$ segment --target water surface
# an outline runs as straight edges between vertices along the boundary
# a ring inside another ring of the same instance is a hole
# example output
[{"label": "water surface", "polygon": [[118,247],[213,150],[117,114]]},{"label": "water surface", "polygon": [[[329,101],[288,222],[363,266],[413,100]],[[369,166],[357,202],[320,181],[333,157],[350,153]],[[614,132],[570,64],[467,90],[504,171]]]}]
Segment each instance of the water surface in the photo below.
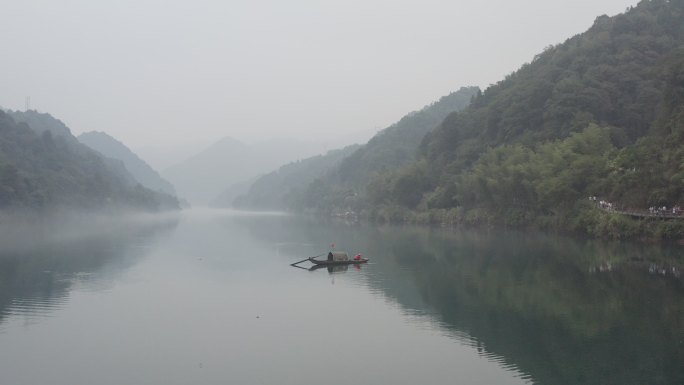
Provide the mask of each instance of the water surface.
[{"label": "water surface", "polygon": [[[379,227],[271,214],[250,214],[221,211],[189,211],[177,217],[133,218],[71,227],[50,226],[23,231],[35,235],[29,245],[3,238],[0,254],[0,367],[3,383],[12,384],[381,384],[578,384],[684,384],[684,288],[681,275],[683,260],[681,248],[582,240],[537,233],[461,231],[412,227]],[[330,242],[351,253],[361,252],[372,260],[367,266],[311,271],[289,267],[289,263],[327,251]]]}]

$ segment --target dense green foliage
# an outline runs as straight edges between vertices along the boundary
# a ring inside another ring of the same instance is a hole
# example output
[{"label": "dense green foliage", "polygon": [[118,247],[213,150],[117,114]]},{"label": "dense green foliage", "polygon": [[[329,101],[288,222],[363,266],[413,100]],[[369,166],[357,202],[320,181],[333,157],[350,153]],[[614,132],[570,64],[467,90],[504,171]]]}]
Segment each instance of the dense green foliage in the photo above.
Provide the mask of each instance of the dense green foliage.
[{"label": "dense green foliage", "polygon": [[354,208],[380,220],[481,224],[534,225],[617,237],[684,238],[684,221],[640,221],[597,211],[586,197],[597,196],[626,209],[643,210],[652,206],[672,206],[684,203],[684,25],[684,1],[643,1],[623,14],[614,17],[600,16],[586,33],[572,37],[562,44],[548,48],[531,62],[475,97],[468,109],[451,114],[422,140],[418,158],[405,168],[380,174],[368,184],[365,204]]},{"label": "dense green foliage", "polygon": [[22,113],[11,113],[15,116],[24,117],[41,128],[36,132],[25,123],[18,123],[7,113],[0,111],[0,209],[43,209],[60,208],[97,209],[120,207],[142,209],[177,208],[178,204],[175,198],[148,190],[137,183],[126,171],[120,162],[109,161],[103,158],[96,152],[78,143],[63,123],[46,114],[39,114],[33,111]]},{"label": "dense green foliage", "polygon": [[326,183],[336,183],[342,186],[352,187],[361,191],[377,173],[393,170],[408,164],[414,159],[417,148],[424,136],[442,122],[444,118],[453,112],[463,110],[480,91],[478,87],[463,87],[457,91],[443,97],[418,111],[414,111],[403,117],[396,123],[384,129],[351,155],[342,161],[338,170],[325,180]]}]

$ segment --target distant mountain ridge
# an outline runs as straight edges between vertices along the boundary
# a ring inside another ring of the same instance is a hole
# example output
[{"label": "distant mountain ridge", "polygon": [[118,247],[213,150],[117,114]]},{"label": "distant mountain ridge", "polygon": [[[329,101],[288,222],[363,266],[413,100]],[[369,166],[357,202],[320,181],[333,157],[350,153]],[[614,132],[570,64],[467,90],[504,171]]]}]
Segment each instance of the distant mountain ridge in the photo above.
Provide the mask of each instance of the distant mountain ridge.
[{"label": "distant mountain ridge", "polygon": [[107,157],[120,160],[123,162],[126,168],[136,180],[149,189],[163,192],[167,194],[175,196],[176,192],[174,186],[160,176],[158,172],[153,169],[148,164],[121,142],[103,132],[92,131],[81,134],[77,137],[78,141]]},{"label": "distant mountain ridge", "polygon": [[97,152],[78,142],[65,124],[48,114],[31,111],[0,111],[0,209],[24,209],[41,210],[62,208],[84,210],[136,209],[150,211],[178,208],[178,202],[174,197],[149,190],[139,184],[127,171],[120,161],[104,158]]},{"label": "distant mountain ridge", "polygon": [[323,155],[319,155],[287,164],[274,171],[259,178],[253,182],[246,193],[237,197],[234,201],[232,196],[222,197],[216,204],[220,206],[229,207],[234,206],[238,208],[248,209],[273,210],[301,209],[304,205],[301,201],[303,192],[312,182],[323,177],[337,167],[341,161],[356,151],[361,145],[353,145],[337,150],[333,150]]},{"label": "distant mountain ridge", "polygon": [[[290,191],[285,209],[326,211],[354,207],[364,202],[368,184],[380,173],[398,169],[410,163],[416,156],[419,145],[425,134],[434,128],[450,113],[461,110],[469,104],[472,98],[480,92],[478,87],[463,87],[416,111],[410,112],[397,122],[379,132],[363,145],[342,149],[324,156],[306,160],[283,168],[276,174],[271,174],[256,182],[250,190],[249,195],[241,198],[236,203],[254,208],[260,203],[273,205],[272,193],[268,192],[266,186],[270,189]],[[304,178],[300,173],[316,168],[315,162],[321,162],[320,168],[326,172],[316,174],[314,178]],[[295,188],[281,176],[287,173],[300,182]],[[296,171],[299,166],[302,171]],[[276,183],[277,178],[282,181]]]},{"label": "distant mountain ridge", "polygon": [[162,175],[175,186],[180,197],[188,199],[191,203],[200,204],[209,204],[232,186],[243,183],[260,175],[272,171],[281,165],[297,159],[302,159],[321,152],[319,145],[313,142],[306,142],[290,139],[276,139],[253,144],[245,144],[233,138],[225,137],[198,154],[183,162],[162,171]]}]

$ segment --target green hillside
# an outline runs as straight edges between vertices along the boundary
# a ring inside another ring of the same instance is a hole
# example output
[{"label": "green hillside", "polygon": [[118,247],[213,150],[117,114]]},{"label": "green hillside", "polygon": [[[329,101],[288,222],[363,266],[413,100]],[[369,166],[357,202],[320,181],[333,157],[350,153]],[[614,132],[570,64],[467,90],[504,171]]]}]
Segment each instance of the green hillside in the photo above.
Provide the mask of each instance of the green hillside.
[{"label": "green hillside", "polygon": [[112,209],[120,208],[152,210],[179,207],[175,198],[146,189],[137,183],[128,173],[121,162],[104,159],[96,152],[79,143],[63,123],[47,114],[40,114],[34,111],[11,113],[12,115],[29,122],[39,128],[34,130],[25,122],[18,123],[10,114],[0,111],[0,209],[28,209],[41,210],[63,208],[89,210]]},{"label": "green hillside", "polygon": [[[403,168],[379,173],[368,183],[363,200],[351,207],[367,217],[378,220],[431,222],[455,224],[537,226],[615,237],[684,238],[683,220],[631,219],[627,216],[598,210],[590,197],[606,201],[619,210],[646,212],[652,207],[667,207],[668,212],[684,203],[684,19],[684,1],[644,0],[623,14],[614,17],[600,16],[588,31],[546,49],[527,64],[475,97],[467,109],[451,114],[422,140],[417,158]],[[321,207],[313,200],[310,207]]]},{"label": "green hillside", "polygon": [[396,123],[386,128],[372,138],[368,142],[342,161],[337,172],[330,177],[338,179],[340,184],[346,186],[353,186],[362,190],[377,173],[398,168],[408,164],[414,159],[417,148],[424,136],[442,122],[445,117],[454,112],[464,109],[470,102],[472,98],[480,92],[479,87],[462,87],[462,88],[417,111],[412,112],[403,117]]},{"label": "green hillside", "polygon": [[[614,211],[648,213],[658,207],[675,214],[684,202],[684,25],[684,1],[646,0],[615,17],[599,16],[589,30],[557,45],[548,47],[530,62],[483,92],[469,87],[458,92],[474,94],[464,99],[463,110],[454,106],[449,114],[433,114],[441,101],[407,117],[384,131],[343,161],[340,166],[310,184],[301,195],[303,210],[327,213],[352,210],[367,218],[380,221],[478,225],[533,226],[619,238],[684,239],[684,220],[680,219],[645,218],[640,220]],[[600,201],[609,202],[613,212],[597,209]]]},{"label": "green hillside", "polygon": [[434,128],[450,113],[461,110],[467,106],[473,97],[479,93],[479,87],[463,87],[418,111],[411,112],[392,125],[382,130],[365,144],[343,159],[334,167],[322,176],[314,180],[291,199],[298,202],[298,208],[307,211],[318,211],[329,212],[339,210],[359,209],[367,204],[366,190],[368,183],[379,174],[395,170],[411,163],[415,157],[420,143],[425,134]]}]

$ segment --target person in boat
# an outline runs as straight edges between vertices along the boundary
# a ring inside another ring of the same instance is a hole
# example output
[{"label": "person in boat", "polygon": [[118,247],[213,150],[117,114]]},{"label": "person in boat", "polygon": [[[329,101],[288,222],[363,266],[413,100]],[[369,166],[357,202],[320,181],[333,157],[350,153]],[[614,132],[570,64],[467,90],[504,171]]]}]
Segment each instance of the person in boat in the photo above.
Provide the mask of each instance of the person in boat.
[{"label": "person in boat", "polygon": [[361,259],[361,254],[359,254],[361,253],[357,254],[352,258],[356,261],[360,261]]}]

